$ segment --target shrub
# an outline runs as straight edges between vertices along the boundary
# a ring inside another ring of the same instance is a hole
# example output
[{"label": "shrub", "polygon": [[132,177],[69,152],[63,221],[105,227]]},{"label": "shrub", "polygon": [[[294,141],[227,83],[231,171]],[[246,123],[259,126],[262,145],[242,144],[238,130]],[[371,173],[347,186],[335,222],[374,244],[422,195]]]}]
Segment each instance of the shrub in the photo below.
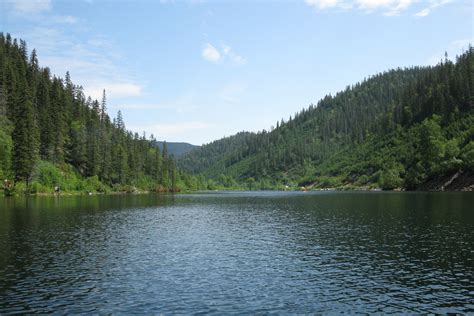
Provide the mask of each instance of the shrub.
[{"label": "shrub", "polygon": [[461,159],[462,157],[463,165],[467,168],[465,169],[469,169],[474,170],[474,141],[470,141],[462,150]]},{"label": "shrub", "polygon": [[44,186],[49,187],[52,189],[57,185],[63,186],[64,182],[64,178],[60,170],[55,166],[51,163],[46,161],[39,161],[36,165],[33,174],[33,180]]},{"label": "shrub", "polygon": [[402,183],[402,179],[401,178],[398,170],[396,169],[384,169],[379,175],[379,180],[378,182],[380,187],[384,190],[391,190],[400,187]]}]

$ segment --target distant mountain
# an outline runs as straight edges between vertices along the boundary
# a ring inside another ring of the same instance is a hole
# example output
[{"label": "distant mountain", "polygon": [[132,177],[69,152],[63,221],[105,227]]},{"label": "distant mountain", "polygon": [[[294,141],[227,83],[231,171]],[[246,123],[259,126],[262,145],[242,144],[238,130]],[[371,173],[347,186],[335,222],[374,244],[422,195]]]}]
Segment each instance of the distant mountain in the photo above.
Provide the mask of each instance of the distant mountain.
[{"label": "distant mountain", "polygon": [[447,59],[436,66],[395,69],[375,75],[351,86],[333,96],[329,95],[286,121],[277,122],[275,129],[253,133],[241,133],[207,144],[180,157],[177,161],[178,165],[188,171],[215,179],[221,185],[234,182],[247,183],[249,187],[262,189],[288,186],[331,187],[369,187],[419,189],[474,189],[474,51],[472,47],[453,62]]},{"label": "distant mountain", "polygon": [[[179,157],[183,155],[196,148],[198,148],[201,146],[193,145],[188,143],[182,142],[166,142],[168,149],[168,151],[169,155],[173,155],[175,157]],[[161,151],[163,150],[163,146],[164,142],[162,141],[158,141],[157,143]]]}]

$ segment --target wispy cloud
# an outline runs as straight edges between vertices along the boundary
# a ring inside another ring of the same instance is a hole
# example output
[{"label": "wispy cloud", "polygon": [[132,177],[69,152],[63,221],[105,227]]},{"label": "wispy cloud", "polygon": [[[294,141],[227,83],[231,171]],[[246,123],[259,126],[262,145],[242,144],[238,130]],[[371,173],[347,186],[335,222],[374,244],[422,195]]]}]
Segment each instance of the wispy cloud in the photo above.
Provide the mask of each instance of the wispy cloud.
[{"label": "wispy cloud", "polygon": [[423,9],[418,12],[414,14],[414,16],[419,17],[424,17],[429,15],[431,11],[429,8],[425,8]]},{"label": "wispy cloud", "polygon": [[352,8],[352,4],[346,2],[342,0],[305,0],[306,4],[321,10],[332,8],[339,8],[348,9]]},{"label": "wispy cloud", "polygon": [[37,13],[51,10],[51,0],[5,0],[10,3],[11,3],[14,11],[21,13]]},{"label": "wispy cloud", "polygon": [[240,102],[242,94],[247,90],[247,84],[243,82],[233,82],[224,86],[221,90],[218,95],[220,99],[226,103],[231,104],[237,104]]},{"label": "wispy cloud", "polygon": [[66,15],[62,16],[56,16],[52,17],[54,21],[55,22],[61,24],[75,24],[78,22],[78,18],[70,15]]},{"label": "wispy cloud", "polygon": [[439,63],[440,61],[444,59],[445,55],[445,53],[448,53],[448,58],[452,59],[457,55],[458,55],[467,50],[470,44],[474,43],[474,38],[468,39],[470,38],[465,38],[467,39],[462,39],[453,41],[449,44],[445,50],[440,50],[428,58],[425,63],[429,65],[435,65]]},{"label": "wispy cloud", "polygon": [[246,63],[246,59],[243,57],[234,52],[230,46],[224,44],[223,46],[222,44],[222,49],[223,55],[230,59],[233,63],[241,65]]},{"label": "wispy cloud", "polygon": [[433,10],[439,7],[443,6],[452,2],[452,0],[430,0],[429,3],[429,5],[425,8],[414,14],[414,16],[421,18],[424,17],[428,16]]},{"label": "wispy cloud", "polygon": [[100,99],[102,95],[103,89],[105,89],[108,97],[111,98],[121,98],[126,97],[137,96],[141,95],[142,91],[142,87],[140,85],[132,83],[122,83],[110,82],[106,81],[104,82],[93,82],[84,86],[84,90],[86,94],[90,96],[94,99]]},{"label": "wispy cloud", "polygon": [[474,38],[468,39],[467,38],[465,39],[457,40],[452,42],[451,45],[454,48],[460,50],[467,50],[469,46],[469,45],[474,43]]},{"label": "wispy cloud", "polygon": [[221,45],[221,49],[216,48],[215,46],[207,42],[203,47],[201,52],[201,56],[207,61],[215,63],[219,63],[228,60],[235,64],[241,65],[246,63],[246,59],[240,55],[235,52],[230,46],[225,44]]},{"label": "wispy cloud", "polygon": [[7,14],[15,18],[34,23],[38,26],[51,25],[71,24],[75,24],[80,21],[77,17],[70,15],[57,15],[52,13],[53,9],[52,2],[51,0],[3,0],[1,9],[5,11],[1,13]]},{"label": "wispy cloud", "polygon": [[144,84],[138,83],[131,70],[123,66],[123,57],[116,52],[120,51],[113,42],[97,33],[91,33],[87,27],[87,21],[71,15],[59,15],[55,13],[54,4],[51,0],[4,0],[6,14],[25,25],[20,31],[11,31],[12,37],[25,39],[30,50],[36,48],[41,65],[49,67],[54,75],[63,76],[69,71],[74,83],[84,86],[85,95],[100,99],[104,88],[107,92],[108,100],[141,95],[144,88]]},{"label": "wispy cloud", "polygon": [[410,9],[416,7],[415,4],[427,4],[429,5],[413,15],[417,17],[423,17],[429,15],[434,9],[452,2],[452,0],[356,0],[352,1],[348,0],[305,0],[306,4],[320,11],[329,9],[350,10],[356,10],[367,14],[376,13],[381,13],[386,16],[397,16],[408,11]]},{"label": "wispy cloud", "polygon": [[205,44],[203,48],[202,47],[201,55],[204,59],[210,62],[216,63],[220,61],[221,59],[221,55],[219,51],[212,45],[210,43],[206,43],[208,44]]},{"label": "wispy cloud", "polygon": [[[102,96],[102,90],[106,89],[109,100],[125,97],[142,95],[143,85],[139,84],[124,71],[116,65],[116,58],[115,54],[109,53],[103,49],[93,49],[86,43],[77,42],[70,39],[62,33],[58,31],[49,29],[37,29],[34,36],[25,36],[31,39],[31,47],[37,47],[39,52],[41,64],[50,67],[53,73],[59,75],[64,75],[66,71],[69,71],[75,83],[83,85],[85,94],[98,99]],[[49,34],[49,43],[44,43],[42,38],[36,38],[40,34]]]},{"label": "wispy cloud", "polygon": [[[136,81],[126,68],[117,66],[122,58],[114,47],[113,43],[102,37],[96,36],[82,40],[68,35],[58,24],[50,24],[43,26],[39,25],[20,33],[13,33],[12,35],[26,40],[30,49],[36,48],[42,66],[47,66],[51,69],[53,74],[63,76],[68,70],[74,82],[83,86],[86,96],[99,99],[102,95],[102,90],[106,89],[109,100],[141,95],[143,90],[144,86]],[[72,20],[66,23],[74,22]]]}]

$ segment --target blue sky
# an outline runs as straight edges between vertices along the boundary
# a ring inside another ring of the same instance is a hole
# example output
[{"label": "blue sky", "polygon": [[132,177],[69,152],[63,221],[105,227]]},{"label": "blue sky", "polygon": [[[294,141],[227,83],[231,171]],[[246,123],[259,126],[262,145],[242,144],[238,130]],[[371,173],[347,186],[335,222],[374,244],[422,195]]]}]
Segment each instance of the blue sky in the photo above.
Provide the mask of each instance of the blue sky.
[{"label": "blue sky", "polygon": [[53,73],[63,77],[68,69],[73,81],[83,86],[87,94],[99,99],[103,88],[107,90],[109,114],[114,117],[119,109],[123,112],[128,129],[170,141],[184,141],[196,144],[206,143],[243,130],[256,131],[269,128],[282,118],[287,118],[327,94],[334,93],[375,73],[400,66],[437,64],[446,50],[451,58],[473,43],[473,2],[469,0],[386,0],[218,1],[192,0],[184,1],[20,0],[0,0],[0,30],[26,40],[30,49],[37,48],[41,65],[50,67]]}]

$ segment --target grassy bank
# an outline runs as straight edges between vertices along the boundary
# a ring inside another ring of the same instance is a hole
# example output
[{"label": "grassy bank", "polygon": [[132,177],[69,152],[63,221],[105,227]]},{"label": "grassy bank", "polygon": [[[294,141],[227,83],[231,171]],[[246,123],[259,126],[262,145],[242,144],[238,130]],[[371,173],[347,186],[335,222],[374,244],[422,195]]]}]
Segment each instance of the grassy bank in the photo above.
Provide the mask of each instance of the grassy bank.
[{"label": "grassy bank", "polygon": [[[121,183],[107,184],[100,180],[98,176],[84,177],[72,166],[67,164],[56,165],[46,161],[39,161],[36,165],[31,177],[28,182],[24,181],[11,181],[7,174],[4,177],[4,183],[3,190],[5,195],[21,195],[26,194],[49,195],[60,193],[66,195],[97,194],[132,193],[165,192],[176,192],[194,189],[189,187],[188,183],[194,184],[194,182],[186,178],[175,183],[169,183],[165,185],[161,183],[157,183],[147,176],[143,175],[128,183]],[[6,181],[10,184],[8,188],[6,186]]]}]

